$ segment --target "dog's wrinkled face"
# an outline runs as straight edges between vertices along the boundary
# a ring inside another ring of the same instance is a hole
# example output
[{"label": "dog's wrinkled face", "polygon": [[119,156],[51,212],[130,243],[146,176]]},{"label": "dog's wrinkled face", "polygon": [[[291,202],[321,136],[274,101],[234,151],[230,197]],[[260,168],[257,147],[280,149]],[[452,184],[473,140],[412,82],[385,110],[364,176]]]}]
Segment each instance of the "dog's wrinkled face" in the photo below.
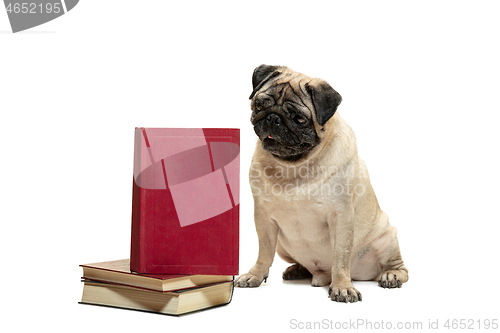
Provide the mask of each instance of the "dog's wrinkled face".
[{"label": "dog's wrinkled face", "polygon": [[254,103],[252,118],[252,123],[255,131],[259,138],[262,142],[263,148],[279,158],[294,160],[299,158],[304,154],[308,152],[320,142],[315,130],[313,116],[311,112],[307,107],[293,91],[289,83],[282,83],[274,86],[264,92],[259,93],[254,99]]},{"label": "dog's wrinkled face", "polygon": [[317,79],[313,79],[284,67],[261,65],[255,69],[252,79],[254,91],[250,97],[252,112],[251,121],[264,149],[277,158],[288,161],[297,161],[306,156],[319,144],[320,140],[316,131],[317,125],[322,126],[332,117],[341,100],[341,96],[325,82]]}]

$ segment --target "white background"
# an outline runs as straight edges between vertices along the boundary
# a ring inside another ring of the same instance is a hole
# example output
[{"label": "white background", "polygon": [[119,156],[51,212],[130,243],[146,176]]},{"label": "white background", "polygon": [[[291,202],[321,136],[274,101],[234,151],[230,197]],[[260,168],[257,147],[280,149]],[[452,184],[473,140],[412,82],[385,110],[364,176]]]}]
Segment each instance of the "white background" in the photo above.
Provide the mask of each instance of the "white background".
[{"label": "white background", "polygon": [[[276,332],[292,330],[291,319],[298,322],[366,320],[378,323],[421,322],[426,329],[430,320],[444,324],[447,319],[498,319],[499,187],[500,37],[499,4],[493,1],[420,1],[416,2],[388,1],[316,1],[216,2],[84,0],[65,16],[22,33],[12,34],[6,13],[0,9],[1,215],[1,280],[2,326],[15,326],[19,332],[47,328],[57,332],[116,331],[168,332],[202,330]],[[267,283],[256,289],[236,289],[231,305],[179,318],[78,304],[82,289],[80,264],[129,257],[134,127],[241,127],[241,193],[240,272],[245,274],[257,258],[257,238],[253,223],[253,206],[247,174],[256,138],[248,118],[252,70],[261,63],[288,66],[313,77],[325,78],[344,98],[338,111],[352,127],[357,135],[360,156],[365,160],[382,209],[388,213],[392,225],[398,227],[402,253],[411,278],[400,290],[383,290],[373,282],[354,282],[364,299],[360,304],[336,304],[327,298],[327,288],[314,288],[305,283],[283,283],[280,277],[286,265],[277,257]]]}]

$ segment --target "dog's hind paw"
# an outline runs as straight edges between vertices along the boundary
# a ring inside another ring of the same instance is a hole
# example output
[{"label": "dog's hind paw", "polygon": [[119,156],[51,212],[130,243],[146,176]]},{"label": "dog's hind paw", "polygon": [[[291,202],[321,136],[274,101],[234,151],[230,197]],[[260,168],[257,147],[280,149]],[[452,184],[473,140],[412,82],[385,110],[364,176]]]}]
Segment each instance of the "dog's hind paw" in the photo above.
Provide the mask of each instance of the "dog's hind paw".
[{"label": "dog's hind paw", "polygon": [[312,274],[303,266],[299,264],[294,264],[286,268],[282,275],[283,280],[294,280],[310,278],[312,277]]},{"label": "dog's hind paw", "polygon": [[378,281],[378,285],[383,288],[401,288],[402,285],[404,280],[404,272],[397,270],[390,270],[383,272],[380,276]]}]

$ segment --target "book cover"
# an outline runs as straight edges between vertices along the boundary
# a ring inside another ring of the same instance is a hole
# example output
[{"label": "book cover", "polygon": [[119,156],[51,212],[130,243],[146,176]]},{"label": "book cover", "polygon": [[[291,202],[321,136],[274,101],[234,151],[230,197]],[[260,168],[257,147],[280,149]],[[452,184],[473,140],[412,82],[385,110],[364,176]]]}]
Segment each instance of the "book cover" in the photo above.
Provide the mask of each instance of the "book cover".
[{"label": "book cover", "polygon": [[239,129],[210,129],[136,128],[135,133],[131,255],[131,270],[139,273],[162,274],[189,274],[238,275],[239,261]]},{"label": "book cover", "polygon": [[133,273],[130,269],[130,259],[117,260],[80,265],[83,269],[83,274],[82,278],[86,280],[105,282],[128,286],[150,290],[165,292],[197,287],[210,284],[232,281],[233,275],[187,275],[143,274]]}]

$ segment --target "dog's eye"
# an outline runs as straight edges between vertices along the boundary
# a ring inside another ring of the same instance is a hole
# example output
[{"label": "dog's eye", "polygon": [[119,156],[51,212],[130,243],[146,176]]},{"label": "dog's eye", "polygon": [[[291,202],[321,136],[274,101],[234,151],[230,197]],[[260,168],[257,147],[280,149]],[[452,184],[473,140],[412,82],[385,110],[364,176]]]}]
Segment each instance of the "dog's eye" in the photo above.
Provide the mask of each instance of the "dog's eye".
[{"label": "dog's eye", "polygon": [[306,123],[306,119],[300,116],[296,116],[298,115],[294,116],[293,120],[298,124],[304,124]]}]

